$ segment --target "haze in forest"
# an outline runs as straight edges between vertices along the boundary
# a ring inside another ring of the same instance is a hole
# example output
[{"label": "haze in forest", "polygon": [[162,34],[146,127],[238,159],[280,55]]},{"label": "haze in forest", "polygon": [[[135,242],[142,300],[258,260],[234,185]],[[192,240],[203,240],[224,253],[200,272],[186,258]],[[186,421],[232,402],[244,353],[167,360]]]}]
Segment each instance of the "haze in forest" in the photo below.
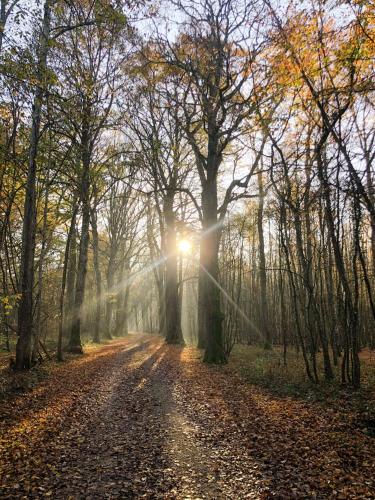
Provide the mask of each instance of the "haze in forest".
[{"label": "haze in forest", "polygon": [[[166,350],[165,359],[179,367],[196,359],[209,365],[195,370],[236,369],[248,382],[285,393],[326,395],[326,391],[350,391],[366,405],[366,414],[356,418],[366,430],[375,428],[372,406],[375,335],[375,235],[374,4],[369,1],[324,2],[316,0],[297,2],[265,0],[42,0],[0,0],[0,328],[5,394],[30,381],[46,365],[51,372],[83,364],[94,343],[109,346],[139,345]],[[152,398],[161,394],[162,407],[173,406],[157,378]],[[232,498],[228,492],[221,497],[211,492],[207,498]]]}]

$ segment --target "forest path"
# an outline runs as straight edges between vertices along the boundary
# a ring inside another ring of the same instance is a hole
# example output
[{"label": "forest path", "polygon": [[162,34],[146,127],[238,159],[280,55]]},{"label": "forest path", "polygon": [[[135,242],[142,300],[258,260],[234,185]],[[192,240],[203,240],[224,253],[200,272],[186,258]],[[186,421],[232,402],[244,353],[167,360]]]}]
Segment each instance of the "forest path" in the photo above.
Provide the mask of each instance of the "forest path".
[{"label": "forest path", "polygon": [[324,416],[313,406],[290,400],[277,400],[256,390],[233,375],[227,368],[210,367],[199,362],[197,350],[163,345],[161,338],[144,335],[134,336],[105,346],[95,353],[58,366],[46,381],[33,391],[14,399],[0,426],[2,459],[0,463],[2,475],[1,498],[167,498],[189,499],[208,498],[216,499],[319,498],[372,498],[374,462],[371,458],[372,439],[355,432],[334,412]]}]

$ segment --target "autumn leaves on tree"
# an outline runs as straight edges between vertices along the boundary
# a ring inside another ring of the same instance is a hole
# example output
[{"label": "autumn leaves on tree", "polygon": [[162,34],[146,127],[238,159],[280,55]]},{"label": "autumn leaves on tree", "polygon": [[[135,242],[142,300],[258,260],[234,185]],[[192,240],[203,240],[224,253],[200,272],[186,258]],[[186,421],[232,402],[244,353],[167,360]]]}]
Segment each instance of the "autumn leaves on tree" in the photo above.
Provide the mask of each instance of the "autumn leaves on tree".
[{"label": "autumn leaves on tree", "polygon": [[[61,361],[64,350],[82,354],[83,338],[108,339],[132,330],[161,333],[169,344],[195,343],[204,350],[204,361],[225,364],[235,343],[259,343],[266,349],[281,348],[286,363],[289,345],[299,350],[310,382],[334,379],[339,361],[341,381],[360,387],[359,349],[374,345],[375,312],[373,279],[375,256],[373,73],[374,52],[373,7],[370,2],[330,4],[312,1],[300,6],[263,1],[205,1],[175,0],[155,6],[152,2],[66,1],[46,0],[31,19],[21,2],[1,1],[1,206],[0,247],[1,281],[1,331],[9,350],[16,339],[16,370],[28,369],[47,352],[46,342],[51,343]],[[179,251],[182,240],[188,240],[189,253]]]}]

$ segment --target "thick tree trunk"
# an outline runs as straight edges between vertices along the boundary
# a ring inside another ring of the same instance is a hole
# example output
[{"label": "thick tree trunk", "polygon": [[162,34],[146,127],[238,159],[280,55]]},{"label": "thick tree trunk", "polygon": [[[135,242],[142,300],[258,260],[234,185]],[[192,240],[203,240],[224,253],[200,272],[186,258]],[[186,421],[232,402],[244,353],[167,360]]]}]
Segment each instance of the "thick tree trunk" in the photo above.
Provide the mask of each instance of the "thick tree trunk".
[{"label": "thick tree trunk", "polygon": [[108,340],[112,338],[113,329],[114,293],[113,287],[114,289],[115,265],[115,256],[116,252],[112,251],[109,260],[107,270],[107,287],[106,310],[106,322],[105,335]]},{"label": "thick tree trunk", "polygon": [[129,331],[129,302],[130,290],[130,286],[128,285],[125,290],[124,295],[124,299],[122,303],[121,325],[121,332],[123,336],[128,335]]},{"label": "thick tree trunk", "polygon": [[21,298],[18,313],[18,339],[16,349],[16,357],[15,368],[19,370],[30,368],[31,363],[33,319],[33,295],[36,219],[36,180],[38,147],[40,132],[44,87],[44,77],[47,63],[47,59],[51,17],[50,0],[47,0],[44,7],[44,12],[40,42],[37,78],[39,84],[36,88],[32,112],[32,122],[25,198],[22,237],[22,251],[20,277],[20,286]]},{"label": "thick tree trunk", "polygon": [[[206,320],[205,315],[206,313],[204,300],[205,294],[204,288],[207,277],[207,275],[200,266],[198,277],[198,348],[205,349],[206,345],[206,336],[207,332],[206,327]],[[202,244],[200,247],[200,262],[203,262],[204,257],[202,255],[204,247]]]},{"label": "thick tree trunk", "polygon": [[82,353],[81,332],[81,315],[84,298],[85,287],[87,268],[87,261],[89,238],[89,230],[90,212],[88,207],[83,206],[81,233],[81,237],[79,253],[77,276],[75,294],[75,300],[74,304],[72,322],[69,345],[68,348],[69,352],[78,353]]},{"label": "thick tree trunk", "polygon": [[128,306],[129,308],[129,303],[130,285],[127,281],[129,277],[130,271],[128,262],[124,262],[120,276],[119,282],[121,283],[117,297],[117,305],[115,318],[116,320],[115,332],[116,336],[123,336],[128,334],[129,326],[128,317],[129,313]]},{"label": "thick tree trunk", "polygon": [[177,248],[175,222],[175,214],[173,208],[174,196],[171,194],[165,197],[163,209],[166,228],[166,253],[167,251],[166,268],[165,297],[165,320],[166,342],[169,344],[183,344],[184,342],[182,335],[181,323],[180,306],[178,290]]},{"label": "thick tree trunk", "polygon": [[49,162],[46,174],[46,180],[45,195],[43,213],[42,241],[38,267],[38,281],[37,285],[38,289],[37,294],[37,308],[36,327],[34,331],[34,341],[32,353],[32,363],[35,364],[39,353],[39,345],[41,334],[41,315],[42,311],[43,289],[43,281],[44,261],[48,250],[47,245],[47,236],[48,214],[49,179],[49,175],[50,161]]},{"label": "thick tree trunk", "polygon": [[201,292],[203,292],[202,302],[205,307],[205,315],[206,345],[204,357],[204,362],[215,363],[224,363],[227,361],[225,353],[223,338],[223,329],[222,325],[223,317],[221,310],[219,279],[219,274],[218,257],[220,237],[220,228],[218,227],[217,208],[217,183],[216,176],[211,175],[207,180],[202,193],[202,201],[203,233],[201,241],[201,265],[206,275],[204,279],[204,283]]},{"label": "thick tree trunk", "polygon": [[[159,332],[162,336],[166,337],[165,326],[165,266],[163,262],[159,262],[161,264],[153,266],[153,272],[158,293],[158,314]],[[147,205],[147,237],[151,260],[154,263],[160,259],[160,255],[153,235],[153,223],[154,225],[149,199]],[[160,236],[162,253],[165,249],[165,237],[164,224],[160,215],[159,217],[160,225]]]},{"label": "thick tree trunk", "polygon": [[70,229],[71,233],[70,238],[66,280],[66,305],[64,305],[63,337],[65,338],[69,337],[72,324],[72,319],[75,300],[75,290],[77,266],[77,232],[76,223],[78,208],[77,200],[75,198],[73,205],[73,212]]},{"label": "thick tree trunk", "polygon": [[165,290],[164,285],[161,279],[158,279],[157,283],[158,297],[158,307],[159,329],[159,333],[163,336],[165,337]]},{"label": "thick tree trunk", "polygon": [[96,298],[95,319],[93,339],[94,342],[99,343],[100,341],[101,319],[101,312],[102,290],[102,284],[100,267],[99,260],[99,242],[97,226],[97,216],[94,208],[91,212],[91,222],[93,241],[93,255],[94,265],[96,284]]},{"label": "thick tree trunk", "polygon": [[88,120],[89,112],[86,108],[84,111],[84,121],[82,131],[82,169],[81,192],[82,214],[81,234],[76,284],[74,306],[72,324],[68,351],[75,353],[82,353],[81,332],[81,316],[84,299],[85,288],[87,269],[88,253],[89,239],[90,217],[90,164],[91,156],[89,138],[89,131]]}]

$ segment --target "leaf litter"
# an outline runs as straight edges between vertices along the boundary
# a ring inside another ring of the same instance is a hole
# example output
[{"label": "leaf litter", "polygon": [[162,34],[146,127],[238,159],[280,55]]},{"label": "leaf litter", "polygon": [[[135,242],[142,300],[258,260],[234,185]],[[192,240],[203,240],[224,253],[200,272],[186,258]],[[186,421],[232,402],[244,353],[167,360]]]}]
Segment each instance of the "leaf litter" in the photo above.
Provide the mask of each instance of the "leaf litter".
[{"label": "leaf litter", "polygon": [[323,410],[318,404],[273,396],[246,383],[229,368],[207,366],[201,363],[196,349],[166,346],[159,337],[143,335],[116,341],[84,356],[53,367],[47,379],[31,391],[10,398],[2,403],[0,429],[1,498],[62,498],[243,499],[291,499],[296,498],[369,499],[375,497],[375,464],[374,439],[353,427],[351,416],[346,412]]}]

